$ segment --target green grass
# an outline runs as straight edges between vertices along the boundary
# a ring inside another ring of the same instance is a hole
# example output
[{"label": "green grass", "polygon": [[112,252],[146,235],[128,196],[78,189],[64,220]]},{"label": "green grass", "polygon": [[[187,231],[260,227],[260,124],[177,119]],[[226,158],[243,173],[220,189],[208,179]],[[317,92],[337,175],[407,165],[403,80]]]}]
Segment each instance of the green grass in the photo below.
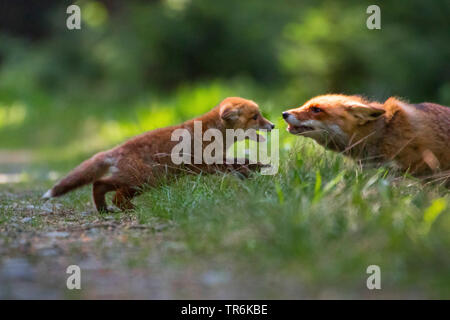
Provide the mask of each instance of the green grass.
[{"label": "green grass", "polygon": [[[408,176],[400,176],[386,168],[362,170],[351,161],[335,153],[326,151],[308,139],[291,136],[282,131],[281,138],[280,170],[276,176],[253,175],[245,181],[231,175],[206,175],[178,177],[175,182],[150,189],[136,200],[137,209],[130,213],[115,213],[112,218],[119,220],[126,214],[136,218],[143,224],[157,223],[167,227],[158,230],[162,243],[174,244],[183,250],[168,250],[161,263],[172,265],[193,265],[201,261],[225,261],[229,265],[265,275],[260,281],[269,281],[267,275],[283,276],[301,282],[311,297],[318,297],[323,292],[329,290],[354,296],[360,293],[366,294],[366,268],[373,264],[380,266],[382,274],[382,291],[390,297],[408,296],[415,297],[450,298],[450,254],[450,191],[438,185],[424,185]],[[189,118],[206,110],[231,92],[233,88],[214,85],[181,90],[172,98],[144,99],[143,103],[134,101],[128,110],[121,102],[111,106],[101,105],[95,110],[87,107],[59,109],[48,105],[49,120],[28,108],[23,124],[14,128],[14,143],[2,140],[1,148],[13,147],[30,149],[39,155],[27,170],[29,176],[23,183],[10,187],[10,191],[33,203],[39,203],[39,195],[53,183],[48,178],[47,171],[56,170],[60,176],[88,155],[138,132]],[[57,200],[69,212],[78,214],[91,208],[89,190],[85,188]],[[259,102],[268,116],[284,131],[284,126],[279,116],[283,103],[271,100],[263,93],[238,91],[239,95],[253,97]],[[125,262],[131,267],[144,263],[148,247],[137,238],[132,241],[135,246],[143,246],[143,251]],[[16,212],[8,208],[0,218],[0,224],[6,224]],[[45,227],[45,221],[35,217],[30,227],[37,229]],[[42,137],[34,139],[31,130],[25,126],[43,130]],[[0,200],[1,205],[13,204],[16,200]],[[191,100],[193,109],[186,107]],[[88,144],[98,138],[97,144]]]},{"label": "green grass", "polygon": [[[243,181],[231,176],[213,176],[183,177],[173,184],[149,191],[140,198],[138,208],[135,213],[143,223],[155,216],[173,223],[179,233],[179,240],[187,245],[192,258],[225,254],[231,259],[242,261],[256,269],[280,273],[287,272],[300,278],[312,291],[331,287],[337,290],[356,290],[364,288],[366,276],[365,271],[370,264],[380,265],[383,275],[383,287],[394,291],[411,289],[416,293],[438,297],[449,296],[450,281],[446,275],[450,265],[448,251],[450,240],[449,192],[435,187],[424,188],[420,183],[406,179],[394,182],[394,177],[384,169],[361,171],[337,156],[300,142],[300,146],[284,158],[284,165],[276,177],[255,175],[251,179]],[[310,148],[316,152],[316,157],[307,156]]]}]

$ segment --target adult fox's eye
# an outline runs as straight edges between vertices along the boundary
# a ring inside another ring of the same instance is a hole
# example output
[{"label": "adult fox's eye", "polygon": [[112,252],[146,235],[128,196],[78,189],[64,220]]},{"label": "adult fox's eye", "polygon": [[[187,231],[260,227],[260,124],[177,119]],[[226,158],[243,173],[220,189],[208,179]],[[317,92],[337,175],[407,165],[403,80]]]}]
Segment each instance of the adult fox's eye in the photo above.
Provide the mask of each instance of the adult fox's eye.
[{"label": "adult fox's eye", "polygon": [[258,116],[258,114],[255,114],[252,119],[255,120],[257,120]]},{"label": "adult fox's eye", "polygon": [[322,111],[323,110],[318,107],[312,107],[311,109],[313,113],[318,113]]}]

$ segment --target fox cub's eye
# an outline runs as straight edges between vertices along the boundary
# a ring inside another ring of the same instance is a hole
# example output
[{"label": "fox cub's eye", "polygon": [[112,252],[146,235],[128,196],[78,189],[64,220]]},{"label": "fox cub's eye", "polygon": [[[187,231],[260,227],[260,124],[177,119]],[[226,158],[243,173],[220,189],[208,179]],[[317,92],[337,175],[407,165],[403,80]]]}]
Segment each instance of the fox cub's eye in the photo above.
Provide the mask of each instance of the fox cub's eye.
[{"label": "fox cub's eye", "polygon": [[253,120],[257,120],[258,116],[258,114],[255,114],[252,118]]},{"label": "fox cub's eye", "polygon": [[311,108],[312,112],[314,113],[318,113],[322,111],[323,110],[318,107],[315,107],[315,106]]}]

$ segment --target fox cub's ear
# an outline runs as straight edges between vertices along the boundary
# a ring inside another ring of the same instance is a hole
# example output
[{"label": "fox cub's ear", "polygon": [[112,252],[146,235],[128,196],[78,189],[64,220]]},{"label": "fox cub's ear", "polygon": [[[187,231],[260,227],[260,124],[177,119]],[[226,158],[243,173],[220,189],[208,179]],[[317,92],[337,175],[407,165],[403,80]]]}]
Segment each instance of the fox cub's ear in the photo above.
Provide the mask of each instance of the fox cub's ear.
[{"label": "fox cub's ear", "polygon": [[228,104],[223,106],[222,106],[220,110],[220,117],[225,121],[234,121],[238,119],[239,117],[240,110],[235,106]]},{"label": "fox cub's ear", "polygon": [[346,106],[347,111],[351,114],[356,118],[358,119],[358,124],[362,125],[368,122],[373,121],[377,119],[385,113],[385,110],[380,107],[377,107],[365,104],[359,103],[351,103]]}]

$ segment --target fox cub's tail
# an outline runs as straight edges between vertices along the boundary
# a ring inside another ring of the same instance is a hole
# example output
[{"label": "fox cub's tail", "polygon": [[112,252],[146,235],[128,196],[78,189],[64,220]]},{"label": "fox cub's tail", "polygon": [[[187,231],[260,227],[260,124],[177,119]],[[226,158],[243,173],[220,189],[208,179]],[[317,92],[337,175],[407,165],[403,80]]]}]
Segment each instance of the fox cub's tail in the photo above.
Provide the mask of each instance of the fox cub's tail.
[{"label": "fox cub's tail", "polygon": [[68,175],[55,185],[42,196],[42,199],[48,199],[61,196],[72,190],[91,183],[97,180],[107,173],[108,170],[112,164],[112,159],[107,152],[100,152],[89,159],[83,162],[68,174]]}]

